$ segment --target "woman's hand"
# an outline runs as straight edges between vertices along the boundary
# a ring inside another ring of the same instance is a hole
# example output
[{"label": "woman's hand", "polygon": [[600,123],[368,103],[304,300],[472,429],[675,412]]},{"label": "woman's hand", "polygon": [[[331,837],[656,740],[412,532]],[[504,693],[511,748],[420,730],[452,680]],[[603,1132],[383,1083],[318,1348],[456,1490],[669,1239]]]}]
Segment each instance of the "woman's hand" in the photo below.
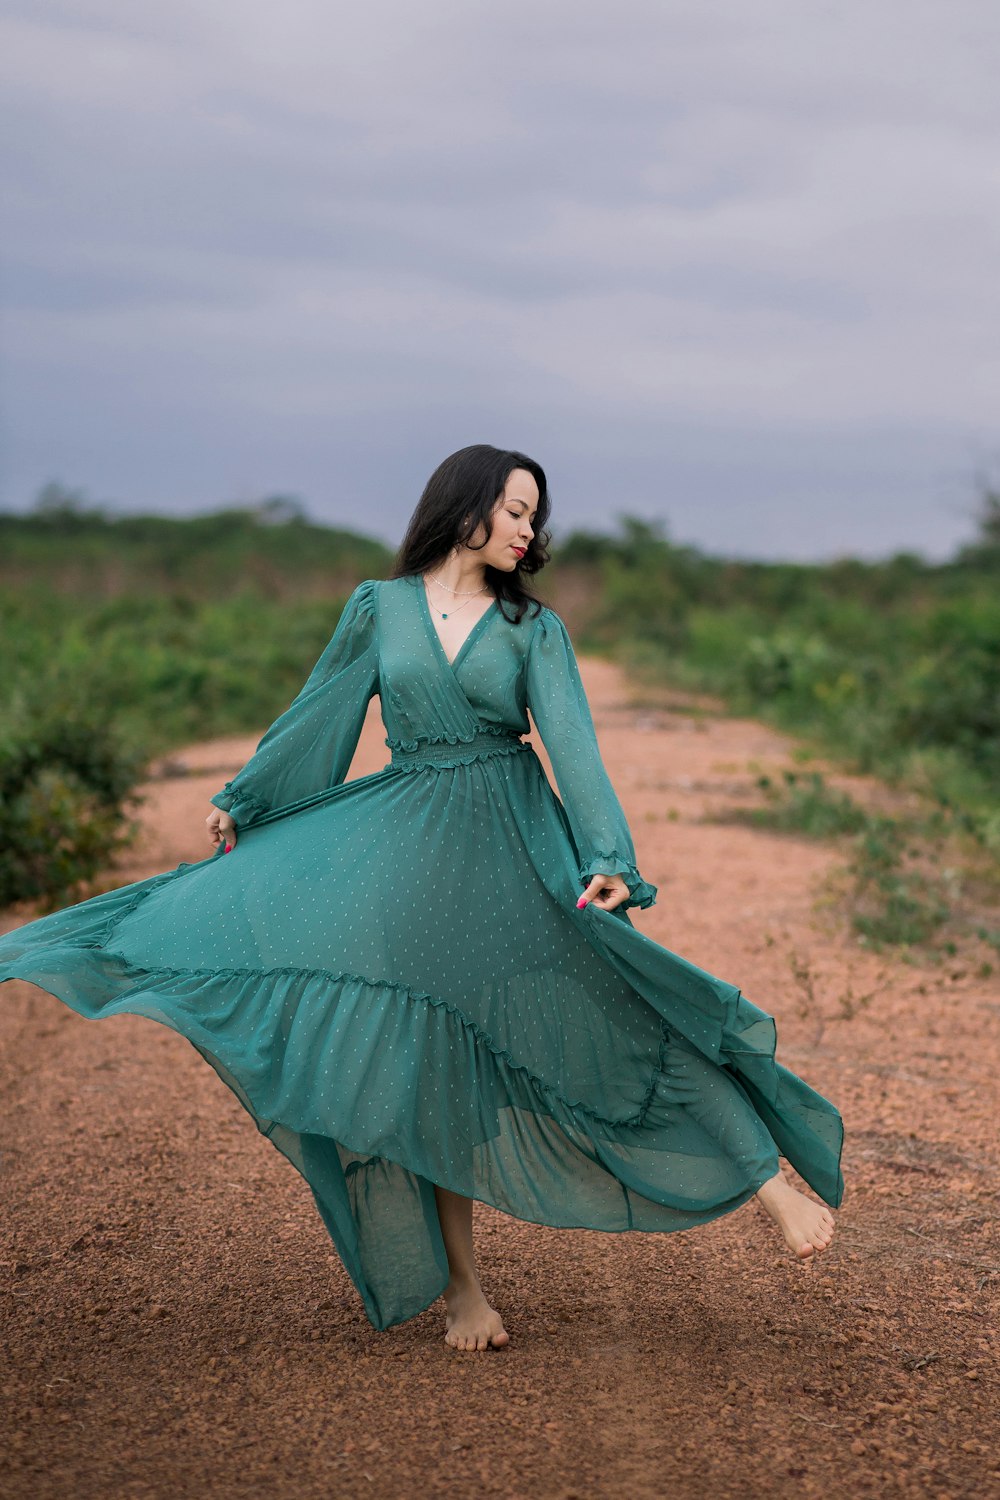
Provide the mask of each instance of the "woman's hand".
[{"label": "woman's hand", "polygon": [[593,876],[587,888],[577,902],[579,908],[591,903],[604,910],[613,910],[630,896],[630,889],[620,874],[598,874]]},{"label": "woman's hand", "polygon": [[236,825],[229,814],[218,808],[214,808],[205,820],[210,839],[217,848],[220,843],[225,844],[227,853],[236,846],[237,838],[237,832]]}]

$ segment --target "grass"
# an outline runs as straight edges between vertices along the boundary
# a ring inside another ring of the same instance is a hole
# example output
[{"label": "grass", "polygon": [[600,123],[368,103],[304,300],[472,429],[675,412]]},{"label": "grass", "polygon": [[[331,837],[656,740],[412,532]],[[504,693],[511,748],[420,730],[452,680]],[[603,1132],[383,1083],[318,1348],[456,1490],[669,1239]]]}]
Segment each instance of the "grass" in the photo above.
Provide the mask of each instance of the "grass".
[{"label": "grass", "polygon": [[763,806],[745,810],[746,820],[754,826],[785,832],[794,832],[821,839],[859,832],[865,827],[867,819],[866,811],[847,794],[835,792],[827,784],[822,773],[813,771],[807,773],[787,770],[782,773],[782,782],[778,783],[768,774],[757,776],[756,783],[767,799]]},{"label": "grass", "polygon": [[963,941],[976,940],[1000,948],[1000,934],[977,919],[977,907],[996,901],[1000,876],[988,847],[983,845],[976,822],[958,810],[923,805],[914,814],[894,815],[866,808],[847,793],[830,787],[821,771],[784,770],[780,779],[759,775],[755,783],[764,796],[763,804],[751,808],[733,807],[716,816],[716,821],[737,822],[783,834],[841,843],[846,859],[831,881],[839,890],[849,926],[860,946],[879,952],[889,949],[910,949],[952,958]]}]

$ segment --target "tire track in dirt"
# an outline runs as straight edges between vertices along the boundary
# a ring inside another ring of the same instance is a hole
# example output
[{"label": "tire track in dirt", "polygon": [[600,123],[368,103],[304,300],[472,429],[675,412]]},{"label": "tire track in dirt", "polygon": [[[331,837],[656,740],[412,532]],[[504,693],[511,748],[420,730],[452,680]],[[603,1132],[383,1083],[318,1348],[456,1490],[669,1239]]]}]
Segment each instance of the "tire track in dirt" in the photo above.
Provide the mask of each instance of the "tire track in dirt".
[{"label": "tire track in dirt", "polygon": [[[755,774],[790,766],[793,741],[752,721],[696,714],[666,694],[637,696],[614,665],[585,659],[582,666],[607,766],[630,819],[643,873],[661,887],[657,906],[631,916],[651,936],[729,981],[777,1018],[778,1058],[835,1101],[846,1119],[845,1196],[834,1244],[812,1269],[795,1263],[755,1203],[700,1229],[667,1236],[566,1231],[520,1223],[477,1203],[474,1217],[484,1282],[513,1334],[508,1350],[472,1357],[445,1348],[441,1306],[386,1334],[371,1329],[300,1180],[184,1038],[136,1016],[92,1024],[29,984],[0,986],[0,1156],[5,1208],[0,1240],[3,1351],[0,1492],[17,1497],[186,1496],[400,1496],[646,1497],[867,1495],[958,1496],[988,1493],[999,1477],[989,1446],[997,1399],[995,1313],[1000,1260],[996,1210],[997,978],[978,974],[976,954],[941,967],[875,957],[853,944],[822,886],[839,857],[832,847],[701,819],[754,796]],[[188,773],[148,782],[143,845],[105,881],[112,887],[205,855],[207,799],[251,754],[257,738],[214,741],[168,759]],[[351,772],[367,775],[389,759],[375,703]],[[851,1017],[844,996],[874,992]]]}]

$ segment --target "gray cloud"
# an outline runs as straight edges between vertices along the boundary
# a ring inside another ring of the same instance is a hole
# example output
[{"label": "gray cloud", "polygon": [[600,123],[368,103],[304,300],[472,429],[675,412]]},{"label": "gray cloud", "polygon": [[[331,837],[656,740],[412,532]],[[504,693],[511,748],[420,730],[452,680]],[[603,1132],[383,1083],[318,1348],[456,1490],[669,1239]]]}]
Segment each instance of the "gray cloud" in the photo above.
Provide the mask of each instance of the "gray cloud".
[{"label": "gray cloud", "polygon": [[272,488],[301,493],[316,516],[365,525],[396,541],[428,471],[450,450],[472,440],[508,443],[532,450],[551,472],[558,526],[601,526],[619,509],[666,516],[677,538],[747,555],[813,556],[912,547],[940,556],[967,533],[971,474],[996,437],[1000,110],[992,80],[1000,22],[986,3],[912,4],[673,3],[460,5],[441,0],[346,7],[294,0],[279,8],[232,0],[135,6],[119,0],[5,4],[0,32],[6,119],[3,504],[19,508],[52,475],[127,506],[187,510]]}]

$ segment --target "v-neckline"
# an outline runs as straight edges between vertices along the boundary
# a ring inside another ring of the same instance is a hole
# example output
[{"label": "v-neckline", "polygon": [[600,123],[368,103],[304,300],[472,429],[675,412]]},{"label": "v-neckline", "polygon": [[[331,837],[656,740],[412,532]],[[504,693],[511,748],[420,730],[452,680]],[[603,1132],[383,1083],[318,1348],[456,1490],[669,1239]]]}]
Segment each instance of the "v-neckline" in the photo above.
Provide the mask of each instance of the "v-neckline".
[{"label": "v-neckline", "polygon": [[454,658],[449,661],[439,633],[433,620],[422,575],[418,573],[413,575],[414,583],[420,597],[420,604],[426,627],[443,663],[451,672],[455,673],[462,661],[485,628],[488,621],[493,618],[499,607],[495,597],[476,621],[464,639]]}]

